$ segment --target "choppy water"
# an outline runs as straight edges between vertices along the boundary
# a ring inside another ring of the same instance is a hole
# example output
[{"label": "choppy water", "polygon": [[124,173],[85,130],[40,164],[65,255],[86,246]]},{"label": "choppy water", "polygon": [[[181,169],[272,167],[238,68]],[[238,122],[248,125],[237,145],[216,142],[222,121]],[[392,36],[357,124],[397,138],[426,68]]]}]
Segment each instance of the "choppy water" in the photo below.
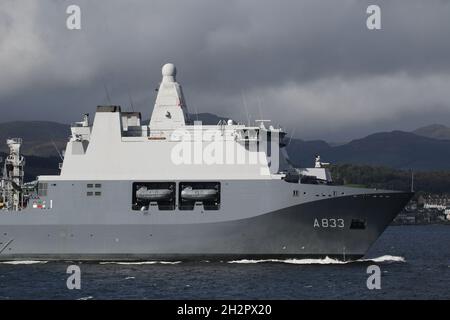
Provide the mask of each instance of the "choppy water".
[{"label": "choppy water", "polygon": [[[427,226],[401,226],[389,227],[363,260],[355,262],[345,263],[331,259],[244,260],[215,262],[203,261],[192,262],[172,261],[120,262],[86,263],[79,264],[81,268],[81,290],[68,290],[66,286],[67,277],[66,270],[70,263],[60,263],[39,261],[6,262],[0,263],[0,299],[408,299],[450,299],[450,225],[429,225]],[[381,290],[368,290],[366,284],[367,277],[366,268],[373,264],[380,266],[382,274],[381,279]]]}]

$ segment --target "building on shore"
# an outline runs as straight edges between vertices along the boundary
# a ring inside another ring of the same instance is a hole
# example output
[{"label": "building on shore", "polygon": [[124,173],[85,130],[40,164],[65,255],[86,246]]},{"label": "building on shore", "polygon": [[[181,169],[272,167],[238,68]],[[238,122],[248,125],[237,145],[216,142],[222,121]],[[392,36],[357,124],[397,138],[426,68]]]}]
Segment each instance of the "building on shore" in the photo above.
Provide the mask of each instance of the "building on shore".
[{"label": "building on shore", "polygon": [[450,205],[450,196],[448,195],[428,195],[424,200],[424,209],[435,209],[443,211],[447,209]]}]

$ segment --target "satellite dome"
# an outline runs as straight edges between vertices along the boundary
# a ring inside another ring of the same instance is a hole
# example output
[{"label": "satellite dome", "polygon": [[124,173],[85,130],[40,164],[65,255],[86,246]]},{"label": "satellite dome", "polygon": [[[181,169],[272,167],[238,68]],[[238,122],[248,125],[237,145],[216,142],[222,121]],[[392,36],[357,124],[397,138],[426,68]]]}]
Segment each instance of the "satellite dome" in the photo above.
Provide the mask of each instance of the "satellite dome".
[{"label": "satellite dome", "polygon": [[176,73],[176,69],[175,65],[171,63],[166,63],[162,68],[162,73],[163,77],[175,77]]}]

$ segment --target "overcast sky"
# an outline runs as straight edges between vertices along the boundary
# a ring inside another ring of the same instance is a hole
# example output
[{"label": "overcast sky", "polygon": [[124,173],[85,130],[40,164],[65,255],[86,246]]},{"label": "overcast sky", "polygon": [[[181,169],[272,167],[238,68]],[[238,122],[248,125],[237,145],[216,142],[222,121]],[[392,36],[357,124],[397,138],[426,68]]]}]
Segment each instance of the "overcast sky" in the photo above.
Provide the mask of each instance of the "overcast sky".
[{"label": "overcast sky", "polygon": [[[168,61],[174,63],[178,70],[177,80],[183,85],[188,106],[191,112],[208,112],[244,121],[249,113],[251,119],[268,118],[302,139],[323,139],[336,142],[361,137],[374,132],[398,129],[411,130],[423,125],[438,123],[450,125],[450,1],[440,0],[368,1],[348,0],[310,1],[250,0],[230,1],[198,0],[87,1],[77,0],[2,0],[0,4],[0,122],[19,120],[48,120],[68,123],[79,120],[82,113],[95,111],[95,106],[108,103],[104,87],[108,88],[113,103],[129,109],[128,91],[132,97],[135,109],[149,117],[153,106],[156,88],[161,78],[161,66]],[[81,7],[81,30],[67,30],[66,25],[66,7],[74,3]],[[366,26],[368,4],[378,4],[381,8],[381,30],[368,30]]]}]

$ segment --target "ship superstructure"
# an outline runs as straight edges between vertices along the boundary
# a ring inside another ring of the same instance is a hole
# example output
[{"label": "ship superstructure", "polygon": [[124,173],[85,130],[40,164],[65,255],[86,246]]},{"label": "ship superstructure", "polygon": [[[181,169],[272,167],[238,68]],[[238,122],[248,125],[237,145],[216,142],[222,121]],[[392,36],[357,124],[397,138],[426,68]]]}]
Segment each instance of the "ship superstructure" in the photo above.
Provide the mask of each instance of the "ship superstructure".
[{"label": "ship superstructure", "polygon": [[215,125],[203,125],[190,119],[182,89],[176,79],[176,67],[167,63],[162,70],[162,78],[149,124],[143,123],[140,112],[123,112],[120,106],[98,106],[92,125],[87,115],[71,126],[71,136],[66,148],[60,174],[55,176],[38,176],[36,192],[23,204],[0,212],[0,259],[42,258],[49,259],[146,259],[155,257],[232,256],[330,256],[346,259],[356,258],[363,255],[413,195],[408,192],[354,188],[334,185],[325,164],[318,157],[314,168],[293,168],[285,150],[285,131],[259,120],[255,125],[241,124],[232,120],[222,121]]}]

